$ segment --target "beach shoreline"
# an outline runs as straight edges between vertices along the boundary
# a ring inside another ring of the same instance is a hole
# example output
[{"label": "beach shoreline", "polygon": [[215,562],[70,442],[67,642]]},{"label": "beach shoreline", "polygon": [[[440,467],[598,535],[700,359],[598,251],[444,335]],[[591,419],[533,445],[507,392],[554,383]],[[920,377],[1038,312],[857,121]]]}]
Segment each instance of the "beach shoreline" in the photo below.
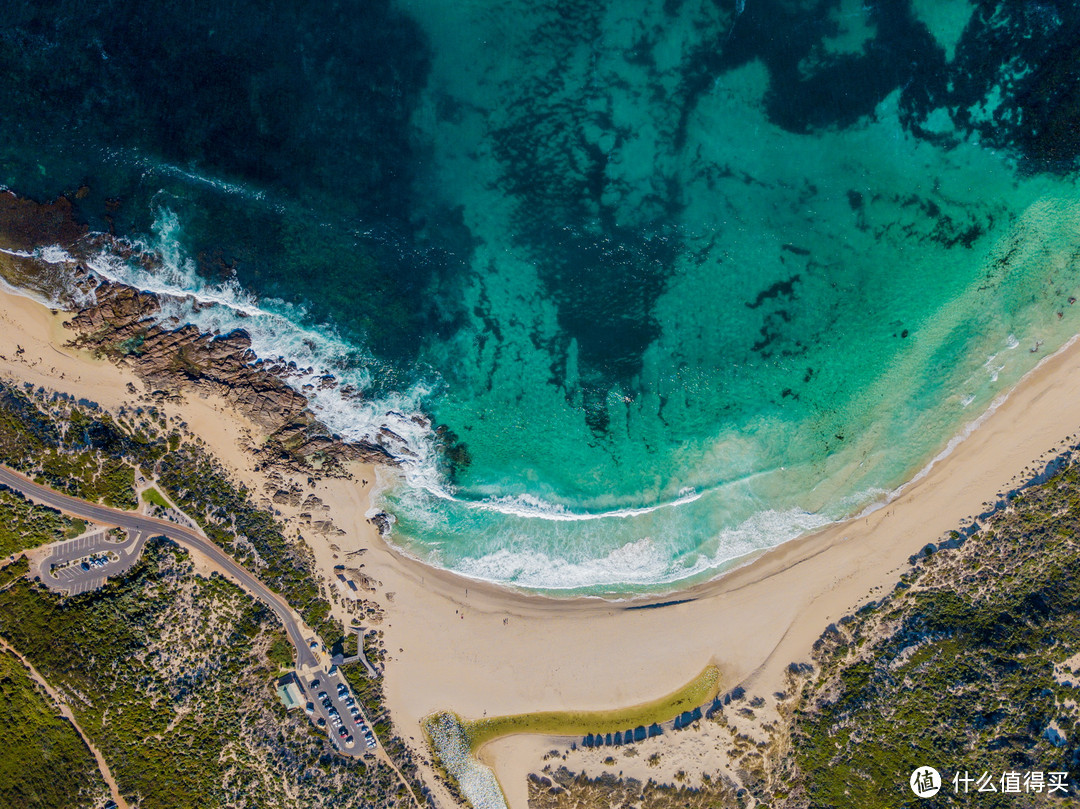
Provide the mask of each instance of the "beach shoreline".
[{"label": "beach shoreline", "polygon": [[[721,669],[725,690],[740,684],[751,695],[767,698],[784,688],[788,664],[809,661],[812,647],[828,625],[892,589],[916,553],[986,510],[1004,492],[1031,477],[1080,431],[1080,346],[1074,340],[1033,369],[946,454],[935,460],[879,507],[765,551],[756,558],[709,581],[686,588],[620,602],[591,597],[558,598],[525,593],[430,566],[397,551],[368,518],[375,468],[359,461],[346,464],[349,476],[274,478],[259,461],[260,429],[217,398],[191,388],[161,400],[161,408],[182,417],[225,467],[268,503],[275,487],[297,484],[320,502],[318,520],[303,505],[271,504],[310,544],[339,617],[349,619],[349,606],[335,589],[335,567],[349,560],[371,585],[363,594],[385,613],[371,625],[385,633],[385,699],[399,733],[424,756],[421,718],[443,709],[471,718],[547,710],[604,710],[644,702],[671,691],[713,662]],[[132,405],[151,394],[131,371],[65,345],[73,335],[61,325],[66,316],[5,288],[0,293],[4,329],[0,341],[0,368],[6,377],[92,399],[109,408]],[[494,767],[512,808],[525,806],[526,774],[540,769],[550,738],[508,737],[485,746],[483,759]],[[686,766],[722,771],[726,754],[716,749]],[[334,526],[322,535],[311,528],[316,521]],[[627,609],[667,601],[676,602],[653,609]]]}]

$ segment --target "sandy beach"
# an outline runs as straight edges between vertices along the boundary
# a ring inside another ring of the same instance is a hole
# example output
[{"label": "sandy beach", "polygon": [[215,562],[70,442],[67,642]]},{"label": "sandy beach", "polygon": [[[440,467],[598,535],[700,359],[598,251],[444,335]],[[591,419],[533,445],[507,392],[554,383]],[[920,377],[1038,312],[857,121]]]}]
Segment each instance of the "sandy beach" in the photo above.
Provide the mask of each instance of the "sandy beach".
[{"label": "sandy beach", "polygon": [[[311,509],[272,504],[309,539],[329,589],[337,593],[332,566],[348,562],[370,578],[375,590],[364,594],[385,609],[386,697],[400,734],[421,746],[420,719],[435,710],[453,710],[465,717],[560,709],[605,709],[649,700],[678,688],[712,661],[722,669],[725,690],[741,684],[749,694],[767,697],[784,687],[788,664],[809,659],[811,647],[827,625],[893,587],[913,554],[985,509],[985,503],[1036,468],[1080,428],[1080,345],[1074,345],[1043,361],[978,428],[883,508],[773,549],[743,567],[677,595],[687,602],[656,609],[626,610],[625,604],[591,599],[558,600],[518,593],[434,569],[398,554],[381,539],[366,517],[375,469],[356,463],[352,479],[293,480],[323,502],[324,517],[343,533],[311,531]],[[62,327],[63,317],[27,298],[1,291],[0,370],[3,376],[88,398],[110,408],[144,402],[150,393],[133,374],[63,345],[72,335]],[[189,391],[160,405],[169,414],[183,419],[236,475],[267,500],[279,483],[267,481],[252,451],[261,441],[257,428],[218,400]],[[526,775],[541,768],[550,739],[519,737],[494,742],[483,750],[483,759],[493,765],[513,809],[526,807]],[[335,596],[339,618],[350,616],[344,596]],[[709,754],[697,749],[694,762]]]}]

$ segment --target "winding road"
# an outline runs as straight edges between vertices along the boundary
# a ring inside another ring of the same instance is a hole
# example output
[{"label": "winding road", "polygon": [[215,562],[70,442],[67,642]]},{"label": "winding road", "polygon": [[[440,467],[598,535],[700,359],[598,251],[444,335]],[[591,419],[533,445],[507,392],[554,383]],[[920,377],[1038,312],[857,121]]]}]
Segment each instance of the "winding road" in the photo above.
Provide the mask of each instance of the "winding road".
[{"label": "winding road", "polygon": [[[285,629],[289,639],[296,650],[298,673],[318,671],[321,678],[328,674],[308,643],[316,636],[281,596],[273,592],[252,573],[240,565],[207,537],[188,527],[150,516],[91,503],[37,483],[27,477],[4,466],[0,466],[0,483],[34,501],[80,518],[141,533],[143,537],[164,536],[185,548],[202,554],[248,592],[275,612]],[[391,768],[405,789],[416,809],[421,809],[421,805],[408,781],[380,743],[374,751],[377,758]],[[358,738],[355,750],[344,749],[331,732],[331,739],[341,754],[351,757],[361,757],[365,751],[364,742]],[[316,701],[301,677],[300,684],[307,698]],[[371,726],[370,719],[364,714],[364,720]]]},{"label": "winding road", "polygon": [[37,483],[17,472],[0,465],[0,483],[39,503],[81,518],[142,533],[147,536],[163,535],[183,547],[203,554],[251,594],[276,613],[297,653],[297,668],[318,667],[320,662],[310,648],[308,639],[314,636],[283,598],[272,591],[253,574],[239,564],[208,538],[191,529],[162,519],[91,503],[62,493]]}]

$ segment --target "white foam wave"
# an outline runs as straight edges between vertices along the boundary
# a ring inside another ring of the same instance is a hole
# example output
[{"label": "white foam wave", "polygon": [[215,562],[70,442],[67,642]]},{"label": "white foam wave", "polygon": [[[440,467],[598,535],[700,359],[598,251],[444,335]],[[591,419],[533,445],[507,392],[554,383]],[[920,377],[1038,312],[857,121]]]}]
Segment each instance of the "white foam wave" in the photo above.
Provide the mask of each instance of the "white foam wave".
[{"label": "white foam wave", "polygon": [[673,561],[672,556],[662,544],[649,537],[630,542],[602,557],[569,559],[535,551],[498,550],[478,558],[465,559],[453,565],[454,571],[470,578],[540,590],[577,590],[593,588],[672,584],[720,569],[751,553],[773,547],[832,523],[828,517],[795,509],[785,511],[769,510],[758,512],[736,527],[723,531],[716,539],[716,550],[711,553],[695,553],[691,558]]},{"label": "white foam wave", "polygon": [[[154,238],[150,243],[135,242],[135,248],[160,257],[160,261],[144,263],[126,260],[110,252],[98,252],[86,261],[87,267],[101,277],[157,294],[162,304],[159,320],[171,327],[190,322],[205,333],[225,333],[242,328],[251,338],[251,349],[261,360],[281,363],[290,369],[285,381],[308,399],[310,408],[329,429],[346,440],[364,440],[383,446],[402,461],[407,474],[416,474],[419,483],[428,480],[436,468],[434,437],[428,422],[418,416],[429,388],[422,383],[402,392],[370,397],[373,359],[339,337],[331,328],[305,328],[306,312],[301,308],[277,300],[260,300],[232,279],[216,284],[208,283],[198,276],[193,262],[185,256],[180,241],[180,221],[172,211],[162,208],[153,225]],[[331,376],[336,384],[327,384]]]},{"label": "white foam wave", "polygon": [[[571,521],[634,517],[695,502],[703,492],[683,491],[677,499],[641,507],[593,513],[573,511],[560,504],[527,495],[472,500],[459,497],[440,470],[430,422],[421,416],[424,401],[435,387],[420,381],[405,391],[385,393],[375,398],[364,395],[372,386],[373,359],[329,329],[300,326],[308,318],[303,308],[277,300],[261,300],[233,279],[218,283],[206,283],[182,248],[180,218],[168,208],[159,208],[152,228],[153,240],[132,242],[136,251],[159,257],[153,262],[132,261],[105,250],[86,257],[85,265],[99,277],[157,294],[161,303],[159,321],[171,327],[189,323],[206,333],[227,333],[238,328],[250,335],[252,351],[263,361],[280,361],[291,369],[285,381],[308,399],[311,409],[328,428],[347,440],[376,442],[399,460],[408,485],[469,508],[535,519]],[[61,248],[52,245],[25,255],[54,264],[76,261]],[[328,387],[323,383],[331,375],[339,384]]]},{"label": "white foam wave", "polygon": [[33,259],[54,265],[63,264],[75,261],[74,257],[66,250],[58,245],[48,245],[36,248],[32,251],[15,250],[0,248],[0,253],[23,258]]},{"label": "white foam wave", "polygon": [[[1042,365],[1070,349],[1080,338],[1080,333],[1072,337],[1057,350],[1041,359],[1034,367],[1029,370],[1009,389],[997,396],[986,409],[949,440],[945,447],[927,463],[910,479],[889,493],[886,498],[868,506],[856,516],[860,517],[877,510],[892,502],[911,486],[925,478],[937,464],[949,456],[996,412],[1024,382],[1030,376],[1036,373]],[[1014,339],[1010,336],[1010,342]]]},{"label": "white foam wave", "polygon": [[570,510],[561,504],[551,503],[531,495],[504,496],[482,500],[470,500],[459,498],[441,486],[425,487],[429,492],[440,499],[449,500],[470,508],[530,519],[540,519],[561,522],[572,522],[611,519],[625,519],[648,514],[664,509],[682,506],[699,500],[705,493],[696,491],[671,500],[647,506],[609,510],[600,512],[583,512]]},{"label": "white foam wave", "polygon": [[76,259],[62,247],[55,245],[49,245],[36,248],[32,251],[14,250],[0,247],[0,253],[20,258],[29,259],[52,266],[62,266],[66,269],[40,280],[36,289],[12,285],[0,279],[4,289],[12,293],[35,300],[51,309],[65,309],[72,305],[81,306],[91,303],[92,297],[74,283],[74,278],[67,270],[68,265],[76,263]]}]

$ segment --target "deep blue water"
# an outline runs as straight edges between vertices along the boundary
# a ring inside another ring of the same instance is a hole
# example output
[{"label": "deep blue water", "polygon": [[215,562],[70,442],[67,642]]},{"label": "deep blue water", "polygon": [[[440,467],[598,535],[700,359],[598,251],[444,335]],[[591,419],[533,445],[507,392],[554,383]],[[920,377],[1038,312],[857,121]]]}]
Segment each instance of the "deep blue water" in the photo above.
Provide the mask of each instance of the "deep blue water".
[{"label": "deep blue water", "polygon": [[209,327],[249,327],[260,350],[332,372],[364,393],[361,401],[323,393],[315,406],[342,434],[381,434],[406,461],[404,479],[388,479],[378,502],[396,517],[394,540],[409,552],[471,575],[542,589],[625,591],[699,576],[866,506],[908,479],[1040,358],[1075,334],[1080,238],[1075,172],[1080,146],[1080,10],[1067,3],[795,0],[683,1],[539,2],[189,3],[69,2],[13,3],[0,26],[0,184],[41,199],[87,187],[77,205],[87,222],[161,251],[168,269],[150,278],[134,267],[111,270],[150,288],[187,288],[222,305],[185,315]]}]

